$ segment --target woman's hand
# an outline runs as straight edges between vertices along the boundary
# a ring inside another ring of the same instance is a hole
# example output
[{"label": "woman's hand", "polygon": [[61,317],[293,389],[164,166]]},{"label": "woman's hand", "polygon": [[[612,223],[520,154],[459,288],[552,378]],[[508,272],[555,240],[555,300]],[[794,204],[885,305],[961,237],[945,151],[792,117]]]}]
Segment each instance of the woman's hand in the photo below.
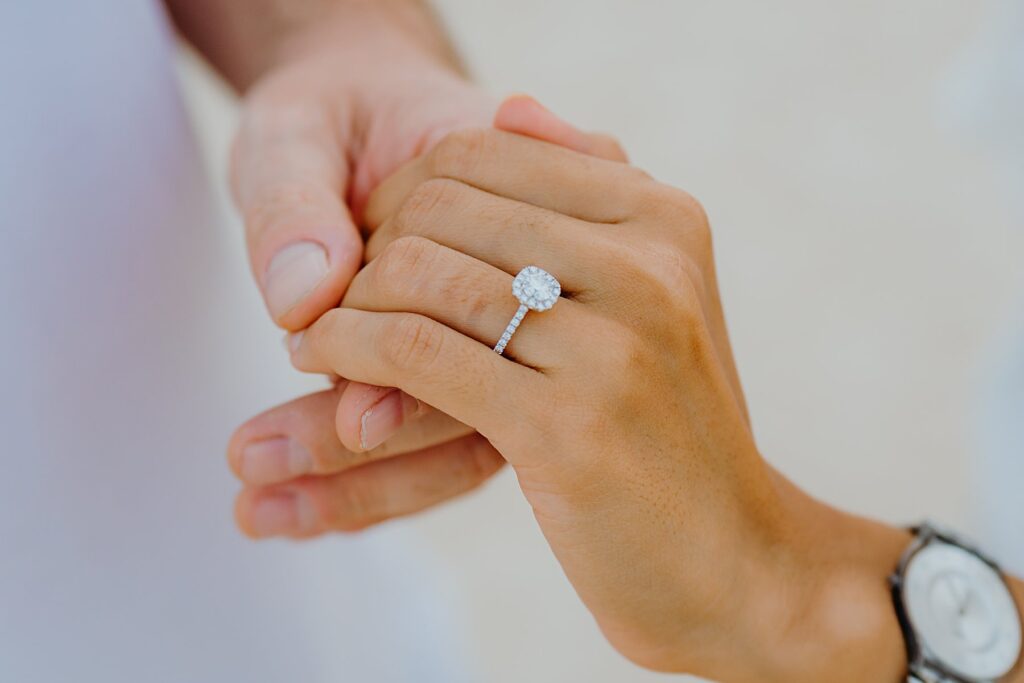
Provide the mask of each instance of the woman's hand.
[{"label": "woman's hand", "polygon": [[[807,498],[771,469],[759,454],[751,434],[719,304],[707,217],[693,198],[630,168],[501,131],[470,130],[451,135],[383,184],[369,202],[366,220],[376,228],[366,248],[372,260],[355,278],[340,309],[328,312],[294,342],[293,363],[310,372],[333,372],[360,382],[396,387],[479,431],[467,441],[482,452],[493,449],[511,463],[549,543],[573,584],[611,642],[635,662],[656,669],[697,673],[728,681],[897,680],[902,645],[883,582],[905,542],[903,534],[840,514]],[[502,358],[490,349],[519,305],[510,292],[513,276],[526,265],[537,265],[560,279],[563,297],[549,312],[528,314]],[[293,490],[290,535],[310,535],[331,528],[333,500],[313,490]]]},{"label": "woman's hand", "polygon": [[[228,449],[229,464],[247,488],[239,496],[236,513],[240,527],[252,536],[263,537],[287,532],[291,517],[289,491],[300,488],[331,502],[331,530],[357,530],[394,517],[414,513],[475,488],[501,468],[505,461],[484,441],[471,435],[474,430],[394,389],[338,380],[333,388],[294,400],[256,416],[235,432]],[[620,146],[608,136],[580,131],[552,114],[529,97],[517,96],[507,99],[499,108],[493,125],[608,160],[626,161]]]}]

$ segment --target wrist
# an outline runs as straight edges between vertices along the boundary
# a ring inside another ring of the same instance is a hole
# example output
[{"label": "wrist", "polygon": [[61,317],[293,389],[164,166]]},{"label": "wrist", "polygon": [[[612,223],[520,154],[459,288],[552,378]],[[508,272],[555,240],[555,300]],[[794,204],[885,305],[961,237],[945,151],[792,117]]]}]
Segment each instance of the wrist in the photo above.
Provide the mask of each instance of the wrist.
[{"label": "wrist", "polygon": [[424,73],[431,76],[466,80],[466,71],[439,23],[424,3],[407,0],[367,2],[352,0],[333,4],[331,10],[283,25],[266,49],[268,56],[268,70],[298,61],[317,60],[331,63],[339,69],[335,76],[353,83],[369,83],[392,74]]},{"label": "wrist", "polygon": [[779,476],[780,528],[768,546],[759,581],[752,583],[750,619],[746,624],[751,643],[748,671],[736,680],[801,682],[832,681],[836,683],[870,681],[897,683],[906,673],[905,644],[892,602],[887,579],[910,540],[909,532],[841,512],[808,496]]},{"label": "wrist", "polygon": [[458,58],[439,22],[423,0],[250,0],[164,0],[170,15],[179,31],[238,92],[245,92],[266,73],[289,62],[317,53],[332,53],[345,62],[345,71],[370,71],[399,62],[412,61],[456,74],[464,74]]}]

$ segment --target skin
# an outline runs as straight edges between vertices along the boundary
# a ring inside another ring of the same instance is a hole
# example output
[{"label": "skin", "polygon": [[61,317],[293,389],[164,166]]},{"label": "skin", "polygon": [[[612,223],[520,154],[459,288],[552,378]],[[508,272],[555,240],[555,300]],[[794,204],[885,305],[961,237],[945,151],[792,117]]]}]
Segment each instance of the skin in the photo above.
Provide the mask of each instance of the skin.
[{"label": "skin", "polygon": [[[411,514],[474,489],[500,469],[506,462],[491,449],[481,447],[478,439],[468,438],[475,430],[398,390],[339,379],[332,389],[286,403],[252,419],[236,432],[228,447],[228,464],[246,486],[236,502],[236,515],[240,528],[253,538],[274,534],[281,523],[274,514],[280,483],[316,489],[332,501],[333,528],[351,532],[399,516]],[[507,99],[498,110],[494,125],[605,159],[622,162],[626,158],[617,142],[605,135],[582,132],[560,120],[529,97],[518,96]],[[284,436],[308,452],[308,468],[298,473],[270,458],[253,468],[245,453],[248,447]],[[402,393],[400,418],[386,431],[380,443],[368,448],[363,430],[366,413],[377,410],[384,396]],[[430,452],[430,460],[418,456]]]},{"label": "skin", "polygon": [[[244,218],[249,255],[256,281],[267,299],[270,316],[286,330],[300,330],[339,302],[364,258],[360,216],[370,192],[395,169],[425,151],[448,132],[465,126],[496,125],[607,158],[624,159],[620,146],[608,136],[581,133],[527,98],[512,98],[495,120],[495,102],[470,82],[445,34],[426,4],[412,0],[166,0],[167,7],[180,32],[242,96],[240,125],[233,149],[230,181],[236,203]],[[317,475],[339,500],[353,500],[352,514],[338,526],[356,529],[392,516],[414,512],[471,489],[493,474],[504,461],[469,446],[471,429],[426,406],[403,398],[405,408],[374,444],[359,438],[364,414],[378,408],[388,390],[340,379],[331,390],[306,396],[261,414],[241,427],[228,445],[229,464],[248,487],[240,496],[240,524],[251,532],[261,519],[273,527],[273,511],[253,516],[245,503],[264,485]],[[313,242],[326,250],[326,273],[321,281],[286,311],[272,305],[270,270],[276,256],[292,244]],[[346,449],[336,435],[336,426],[356,445]],[[387,506],[372,506],[371,501],[387,501]],[[361,464],[360,472],[341,475]]]},{"label": "skin", "polygon": [[[490,450],[511,464],[552,551],[612,645],[636,663],[655,670],[692,673],[723,681],[897,681],[906,669],[902,640],[885,581],[910,539],[907,532],[843,513],[807,496],[766,463],[752,438],[717,291],[707,217],[692,196],[656,182],[635,168],[498,130],[471,130],[453,134],[383,183],[367,204],[369,264],[356,276],[342,303],[293,340],[293,361],[299,368],[401,389],[478,431],[464,442],[480,455]],[[502,358],[489,349],[518,304],[509,294],[514,273],[531,263],[558,275],[564,296],[550,312],[529,314]],[[335,529],[337,502],[329,493],[293,481],[276,491],[290,515],[278,533],[303,538]]]}]

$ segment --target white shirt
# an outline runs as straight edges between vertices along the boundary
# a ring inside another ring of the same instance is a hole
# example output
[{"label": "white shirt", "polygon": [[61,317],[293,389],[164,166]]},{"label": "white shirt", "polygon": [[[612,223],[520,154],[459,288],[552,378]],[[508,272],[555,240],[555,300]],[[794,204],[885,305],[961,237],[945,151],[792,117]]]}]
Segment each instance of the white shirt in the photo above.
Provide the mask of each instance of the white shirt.
[{"label": "white shirt", "polygon": [[65,682],[460,681],[463,655],[451,641],[432,559],[398,529],[301,545],[246,542],[232,526],[231,505],[236,488],[222,454],[231,429],[243,419],[296,393],[300,389],[258,300],[235,237],[218,230],[171,70],[173,42],[159,5],[148,2],[33,0],[0,4],[0,321],[0,449],[0,681]]}]

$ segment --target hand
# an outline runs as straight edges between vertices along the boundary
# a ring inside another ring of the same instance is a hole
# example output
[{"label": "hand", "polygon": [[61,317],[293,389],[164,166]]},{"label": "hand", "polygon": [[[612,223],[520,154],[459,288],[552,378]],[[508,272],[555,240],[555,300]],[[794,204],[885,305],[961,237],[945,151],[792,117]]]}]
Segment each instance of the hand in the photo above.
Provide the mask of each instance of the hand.
[{"label": "hand", "polygon": [[[413,513],[475,488],[498,470],[505,461],[470,428],[398,391],[342,380],[332,389],[291,401],[252,419],[237,431],[228,448],[230,466],[247,487],[240,495],[235,508],[239,525],[248,534],[258,537],[282,534],[306,536],[329,530],[353,531],[396,516]],[[605,135],[584,133],[561,121],[530,98],[520,96],[507,99],[498,110],[495,125],[588,154],[624,162],[625,156],[616,142]],[[301,532],[294,532],[295,522],[312,511],[297,509],[295,491],[322,501],[320,522]]]},{"label": "hand", "polygon": [[[299,338],[292,355],[297,367],[401,389],[479,431],[475,448],[492,448],[513,466],[543,532],[570,580],[614,646],[639,664],[664,671],[686,671],[727,681],[896,681],[904,665],[900,633],[883,582],[907,540],[903,533],[840,513],[807,497],[772,469],[758,453],[745,412],[717,291],[707,218],[693,197],[653,181],[644,172],[506,132],[472,130],[449,135],[431,152],[400,170],[371,196],[365,215],[373,233],[366,247],[370,262],[355,278],[340,308],[326,313]],[[563,297],[549,312],[529,314],[501,358],[490,349],[519,304],[510,294],[513,275],[526,265],[538,265],[561,279]],[[324,530],[330,500],[300,492],[293,534]]]},{"label": "hand", "polygon": [[377,182],[430,146],[432,140],[458,127],[490,125],[495,111],[492,100],[449,67],[419,55],[398,55],[367,73],[349,49],[320,40],[266,73],[246,94],[232,157],[230,185],[244,219],[252,267],[273,320],[289,330],[301,329],[325,311],[337,304],[362,261],[363,243],[357,225],[360,208]]}]

